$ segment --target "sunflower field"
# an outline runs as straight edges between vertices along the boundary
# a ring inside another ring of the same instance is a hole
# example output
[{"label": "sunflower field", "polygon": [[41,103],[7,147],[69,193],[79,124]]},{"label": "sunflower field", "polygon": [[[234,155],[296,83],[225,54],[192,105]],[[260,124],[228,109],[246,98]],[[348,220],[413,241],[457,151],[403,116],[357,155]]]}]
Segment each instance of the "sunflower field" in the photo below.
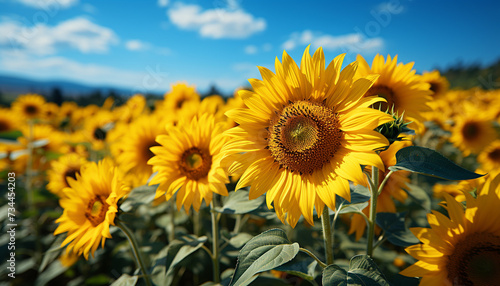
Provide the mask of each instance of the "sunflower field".
[{"label": "sunflower field", "polygon": [[344,63],[344,54],[326,60],[322,48],[310,52],[309,46],[297,63],[285,51],[273,68],[258,67],[262,78],[248,80],[252,88],[236,90],[231,98],[213,95],[202,98],[194,86],[184,83],[174,84],[164,97],[153,101],[138,93],[119,105],[109,97],[103,104],[82,106],[70,101],[57,105],[36,94],[22,94],[0,111],[0,171],[2,232],[0,236],[2,285],[371,285],[500,285],[500,90],[450,89],[447,79],[437,71],[416,74],[412,63],[399,62],[397,56],[357,57],[356,62]]}]

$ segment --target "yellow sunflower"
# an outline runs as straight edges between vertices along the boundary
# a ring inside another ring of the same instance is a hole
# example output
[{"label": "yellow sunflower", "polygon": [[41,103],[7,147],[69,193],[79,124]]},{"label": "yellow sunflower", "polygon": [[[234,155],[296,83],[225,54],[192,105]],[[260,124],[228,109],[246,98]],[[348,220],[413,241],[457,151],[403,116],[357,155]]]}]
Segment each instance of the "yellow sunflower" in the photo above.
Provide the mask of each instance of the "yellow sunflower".
[{"label": "yellow sunflower", "polygon": [[494,183],[486,184],[475,200],[470,194],[466,193],[466,209],[449,195],[445,195],[447,209],[449,217],[435,211],[427,216],[430,228],[412,228],[411,231],[419,238],[422,243],[408,247],[406,251],[419,261],[399,273],[411,277],[422,277],[420,285],[498,285],[500,278],[500,223],[500,213],[498,207],[500,203],[500,193],[499,176]]},{"label": "yellow sunflower", "polygon": [[449,83],[447,79],[438,72],[440,71],[435,70],[431,72],[424,72],[422,75],[422,81],[430,84],[430,90],[433,92],[432,95],[433,98],[437,98],[441,97],[447,93],[449,87]]},{"label": "yellow sunflower", "polygon": [[468,193],[476,191],[482,189],[486,181],[491,175],[485,173],[488,173],[481,169],[476,169],[475,172],[479,174],[486,174],[480,178],[469,180],[463,180],[457,183],[449,184],[435,184],[433,187],[433,193],[434,197],[444,199],[446,194],[454,197],[457,202],[462,202],[466,201],[466,197],[464,193]]},{"label": "yellow sunflower", "polygon": [[500,140],[496,140],[486,147],[479,155],[477,159],[480,164],[481,162],[481,169],[482,169],[489,172],[489,171],[493,171],[500,170]]},{"label": "yellow sunflower", "polygon": [[47,189],[51,192],[61,197],[63,194],[63,189],[70,187],[68,180],[69,177],[76,179],[76,174],[79,174],[81,167],[87,163],[87,160],[83,157],[75,153],[69,153],[71,154],[64,155],[55,160],[51,162],[51,169],[47,173],[49,183],[47,185]]},{"label": "yellow sunflower", "polygon": [[148,160],[154,156],[150,149],[153,146],[160,146],[155,140],[158,135],[167,133],[165,132],[166,122],[156,115],[143,115],[127,126],[127,134],[121,137],[123,139],[113,144],[120,149],[112,148],[114,154],[116,154],[116,162],[127,176],[132,176],[137,178],[135,184],[134,182],[133,187],[146,184],[147,180],[152,175],[152,166],[148,164]]},{"label": "yellow sunflower", "polygon": [[[396,206],[394,202],[394,198],[400,202],[404,203],[408,195],[404,189],[410,181],[409,176],[410,172],[406,171],[399,171],[394,173],[390,176],[378,198],[378,204],[377,202],[376,212],[389,212],[396,213]],[[396,163],[396,152],[403,148],[411,145],[411,141],[394,141],[388,149],[380,153],[380,157],[381,157],[385,167],[394,166]],[[366,220],[359,214],[353,214],[349,230],[349,234],[355,233],[357,241],[363,236],[366,227]],[[379,173],[379,182],[382,182],[388,172],[380,170]],[[367,217],[369,214],[369,204],[363,211]]]},{"label": "yellow sunflower", "polygon": [[84,132],[88,141],[92,143],[92,148],[95,150],[103,150],[106,146],[106,141],[108,133],[114,126],[114,118],[112,113],[106,110],[102,110],[90,118],[86,119],[84,126]]},{"label": "yellow sunflower", "polygon": [[76,180],[68,179],[70,187],[63,190],[64,195],[60,200],[60,204],[64,209],[62,216],[55,221],[60,224],[54,233],[56,235],[67,232],[67,238],[63,241],[62,246],[67,246],[67,253],[72,251],[78,255],[84,255],[87,260],[90,253],[93,257],[95,251],[100,243],[104,246],[105,238],[112,238],[109,229],[109,225],[115,225],[114,221],[118,208],[117,201],[128,193],[129,189],[122,184],[122,179],[117,169],[110,159],[106,158],[98,163],[89,162],[81,169],[80,174],[76,173]]},{"label": "yellow sunflower", "polygon": [[14,114],[10,109],[4,108],[0,108],[0,133],[5,132],[12,131],[16,129],[20,125],[16,119]]},{"label": "yellow sunflower", "polygon": [[335,194],[350,200],[349,180],[357,184],[366,184],[366,179],[362,172],[360,165],[373,165],[385,169],[380,157],[372,150],[388,146],[387,139],[373,130],[378,126],[393,120],[391,116],[368,107],[384,99],[374,96],[362,97],[377,79],[375,74],[354,81],[353,77],[357,67],[357,62],[351,63],[341,71],[344,55],[337,56],[325,69],[325,60],[322,48],[317,49],[312,58],[307,47],[304,53],[300,68],[287,53],[283,52],[282,63],[276,59],[275,64],[276,74],[263,67],[259,67],[263,80],[249,79],[254,91],[243,90],[239,92],[247,108],[230,110],[225,114],[240,125],[227,131],[230,141],[225,147],[224,152],[229,159],[236,159],[229,170],[231,174],[241,175],[236,190],[250,185],[250,199],[254,199],[266,193],[267,204],[270,209],[273,205],[279,218],[294,227],[302,213],[309,224],[313,224],[313,208],[321,216],[325,204],[331,209],[335,209]]},{"label": "yellow sunflower", "polygon": [[387,102],[378,103],[372,107],[379,108],[384,111],[393,107],[401,115],[404,111],[405,120],[414,122],[409,127],[419,132],[423,130],[424,113],[431,110],[429,104],[431,97],[430,85],[422,80],[420,75],[415,75],[416,71],[412,70],[414,62],[406,64],[397,63],[397,55],[393,58],[387,56],[387,62],[382,55],[376,55],[372,63],[371,68],[362,56],[358,54],[359,67],[357,71],[356,78],[363,77],[372,74],[379,74],[380,76],[375,82],[373,86],[367,91],[365,96],[372,96],[377,95],[384,98]]},{"label": "yellow sunflower", "polygon": [[172,90],[164,95],[165,99],[162,103],[160,109],[162,109],[172,113],[175,113],[181,109],[186,105],[190,105],[194,104],[196,107],[200,102],[200,96],[196,90],[194,86],[189,86],[184,83],[178,83],[172,86]]},{"label": "yellow sunflower", "polygon": [[207,205],[211,202],[213,193],[228,196],[227,190],[225,185],[228,181],[227,170],[221,166],[222,153],[221,149],[226,140],[223,134],[222,124],[216,124],[213,115],[204,114],[200,117],[195,117],[189,122],[182,121],[176,126],[167,127],[167,135],[160,135],[155,139],[161,146],[152,147],[151,151],[156,155],[147,162],[153,166],[153,172],[158,172],[149,183],[150,185],[159,184],[156,194],[156,199],[164,195],[167,201],[177,192],[176,206],[179,210],[183,205],[187,213],[192,205],[195,211],[199,211],[203,199]]},{"label": "yellow sunflower", "polygon": [[469,105],[464,105],[465,114],[455,116],[456,123],[452,129],[452,134],[450,138],[450,141],[463,152],[464,156],[467,156],[472,153],[477,154],[481,152],[485,147],[493,141],[498,138],[498,136],[492,125],[492,123],[488,118],[484,118],[480,111]]},{"label": "yellow sunflower", "polygon": [[27,120],[31,119],[42,118],[45,112],[45,105],[46,103],[45,98],[40,95],[34,94],[25,94],[27,95],[22,95],[17,98],[12,104],[12,109],[14,113]]}]

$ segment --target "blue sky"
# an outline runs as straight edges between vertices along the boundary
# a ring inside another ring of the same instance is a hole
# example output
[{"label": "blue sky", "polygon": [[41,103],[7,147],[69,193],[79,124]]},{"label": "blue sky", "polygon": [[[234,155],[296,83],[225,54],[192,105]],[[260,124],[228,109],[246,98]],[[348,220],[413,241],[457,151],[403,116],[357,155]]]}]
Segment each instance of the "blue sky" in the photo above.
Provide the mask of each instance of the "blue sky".
[{"label": "blue sky", "polygon": [[0,74],[20,76],[37,79],[63,79],[94,85],[107,85],[130,88],[137,92],[164,92],[170,89],[170,84],[181,81],[196,85],[201,92],[214,83],[226,93],[247,83],[247,78],[260,76],[256,66],[260,65],[272,69],[275,57],[280,57],[284,49],[298,62],[305,47],[310,43],[313,49],[323,46],[327,62],[340,53],[347,53],[346,62],[351,62],[359,52],[370,62],[375,54],[392,55],[398,54],[401,62],[415,62],[415,69],[420,72],[438,67],[447,67],[457,62],[489,64],[500,58],[500,2],[391,0],[387,1],[290,1],[239,0],[181,1],[169,0],[145,1],[23,0],[0,0]]}]

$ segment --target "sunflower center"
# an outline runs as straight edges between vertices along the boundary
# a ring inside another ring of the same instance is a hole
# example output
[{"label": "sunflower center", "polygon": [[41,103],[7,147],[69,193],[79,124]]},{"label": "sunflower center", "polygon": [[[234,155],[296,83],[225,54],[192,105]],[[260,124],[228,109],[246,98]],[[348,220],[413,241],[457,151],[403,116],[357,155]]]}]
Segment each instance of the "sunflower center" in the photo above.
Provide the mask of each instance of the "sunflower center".
[{"label": "sunflower center", "polygon": [[145,161],[147,166],[147,161],[155,155],[150,149],[152,147],[157,146],[161,146],[155,141],[153,140],[148,142],[144,145],[143,152],[143,158]]},{"label": "sunflower center", "polygon": [[275,119],[271,121],[268,137],[268,147],[274,159],[281,167],[293,172],[298,172],[301,174],[311,174],[315,171],[320,169],[331,160],[339,148],[342,137],[342,133],[337,115],[330,109],[319,103],[315,103],[307,101],[299,101],[288,104]]},{"label": "sunflower center", "polygon": [[97,127],[94,131],[93,135],[95,139],[103,141],[104,140],[105,140],[107,133],[106,135],[106,131],[99,127]]},{"label": "sunflower center", "polygon": [[75,180],[76,180],[76,176],[77,172],[79,175],[79,170],[75,169],[69,169],[64,173],[64,177],[66,185],[67,186],[69,187],[68,179],[66,178],[70,177],[74,179]]},{"label": "sunflower center", "polygon": [[5,121],[1,120],[3,121],[0,121],[0,132],[8,131],[10,129],[10,125]]},{"label": "sunflower center", "polygon": [[480,133],[480,126],[475,122],[466,122],[462,128],[462,133],[463,137],[467,140],[474,140]]},{"label": "sunflower center", "polygon": [[397,107],[396,98],[392,89],[391,88],[384,85],[374,85],[366,92],[365,97],[372,96],[377,96],[384,98],[388,102],[378,102],[372,105],[372,108],[377,109],[384,111],[388,110],[388,108],[392,108],[393,105]]},{"label": "sunflower center", "polygon": [[440,90],[440,85],[436,82],[429,82],[430,86],[430,90],[434,93],[435,96]]},{"label": "sunflower center", "polygon": [[38,108],[36,106],[32,105],[26,105],[25,108],[25,113],[29,115],[34,115],[38,113]]},{"label": "sunflower center", "polygon": [[100,195],[97,195],[97,196],[90,200],[88,204],[87,209],[85,213],[86,218],[90,221],[93,226],[95,227],[104,221],[106,214],[108,210],[109,206],[106,202],[106,198]]},{"label": "sunflower center", "polygon": [[488,153],[488,158],[493,161],[498,162],[500,162],[500,149],[498,148]]},{"label": "sunflower center", "polygon": [[500,280],[500,237],[489,233],[475,233],[465,237],[456,244],[454,253],[448,257],[447,269],[448,271],[448,279],[455,284],[460,285],[497,285]]},{"label": "sunflower center", "polygon": [[179,166],[181,173],[189,179],[194,180],[198,180],[207,176],[211,168],[212,162],[212,157],[208,151],[209,150],[200,149],[196,147],[192,147],[183,153],[179,162]]}]

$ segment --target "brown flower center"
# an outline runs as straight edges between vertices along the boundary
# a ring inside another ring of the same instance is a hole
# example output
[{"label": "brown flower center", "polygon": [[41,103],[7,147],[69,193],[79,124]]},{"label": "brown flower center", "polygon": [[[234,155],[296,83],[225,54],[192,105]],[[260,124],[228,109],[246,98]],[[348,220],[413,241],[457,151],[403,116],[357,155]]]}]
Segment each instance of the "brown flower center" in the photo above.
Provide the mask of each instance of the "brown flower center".
[{"label": "brown flower center", "polygon": [[392,89],[391,88],[384,85],[374,85],[366,92],[365,97],[378,95],[380,97],[384,98],[388,102],[378,102],[372,105],[371,107],[375,109],[378,109],[384,111],[388,110],[388,108],[392,108],[394,106],[395,110],[396,109],[398,105],[397,103],[397,99]]},{"label": "brown flower center", "polygon": [[489,159],[496,162],[500,162],[500,148],[498,148],[493,150],[487,154]]},{"label": "brown flower center", "polygon": [[179,162],[179,166],[181,173],[189,179],[194,180],[198,180],[207,176],[211,168],[212,162],[212,157],[208,150],[200,149],[196,147],[192,147],[183,153]]},{"label": "brown flower center", "polygon": [[77,172],[79,175],[79,170],[77,169],[69,169],[63,174],[66,185],[67,186],[69,187],[68,178],[69,177],[74,178],[72,179],[76,180],[76,176]]},{"label": "brown flower center", "polygon": [[8,122],[4,120],[0,120],[0,132],[4,132],[10,130],[11,127],[9,123]]},{"label": "brown flower center", "polygon": [[320,169],[331,160],[339,148],[341,143],[342,133],[337,115],[330,109],[319,103],[315,103],[307,101],[298,101],[288,104],[275,119],[271,121],[268,133],[268,147],[274,159],[281,167],[293,172],[298,172],[301,174],[310,174]]},{"label": "brown flower center", "polygon": [[448,273],[448,279],[455,285],[497,285],[500,280],[500,237],[494,235],[490,233],[475,233],[465,237],[457,243],[453,254],[448,257],[448,262],[446,266]]},{"label": "brown flower center", "polygon": [[26,105],[24,109],[26,114],[31,116],[36,115],[39,111],[39,110],[37,106],[28,104],[29,105]]},{"label": "brown flower center", "polygon": [[430,90],[432,91],[434,96],[439,93],[441,89],[441,85],[439,83],[435,82],[429,82],[430,86]]},{"label": "brown flower center", "polygon": [[104,140],[105,140],[107,134],[105,130],[99,127],[97,127],[94,131],[93,135],[95,139],[103,141]]},{"label": "brown flower center", "polygon": [[109,206],[106,202],[106,198],[104,196],[98,195],[97,196],[90,200],[88,203],[87,209],[85,213],[86,218],[90,221],[93,226],[95,227],[104,221],[105,219],[106,214],[108,210]]},{"label": "brown flower center", "polygon": [[480,134],[481,127],[480,126],[477,122],[466,122],[463,126],[461,131],[463,136],[466,140],[473,140],[477,138]]},{"label": "brown flower center", "polygon": [[153,139],[144,143],[142,150],[143,151],[142,158],[145,166],[146,164],[147,166],[147,161],[155,155],[150,149],[152,147],[157,146],[161,146]]}]

